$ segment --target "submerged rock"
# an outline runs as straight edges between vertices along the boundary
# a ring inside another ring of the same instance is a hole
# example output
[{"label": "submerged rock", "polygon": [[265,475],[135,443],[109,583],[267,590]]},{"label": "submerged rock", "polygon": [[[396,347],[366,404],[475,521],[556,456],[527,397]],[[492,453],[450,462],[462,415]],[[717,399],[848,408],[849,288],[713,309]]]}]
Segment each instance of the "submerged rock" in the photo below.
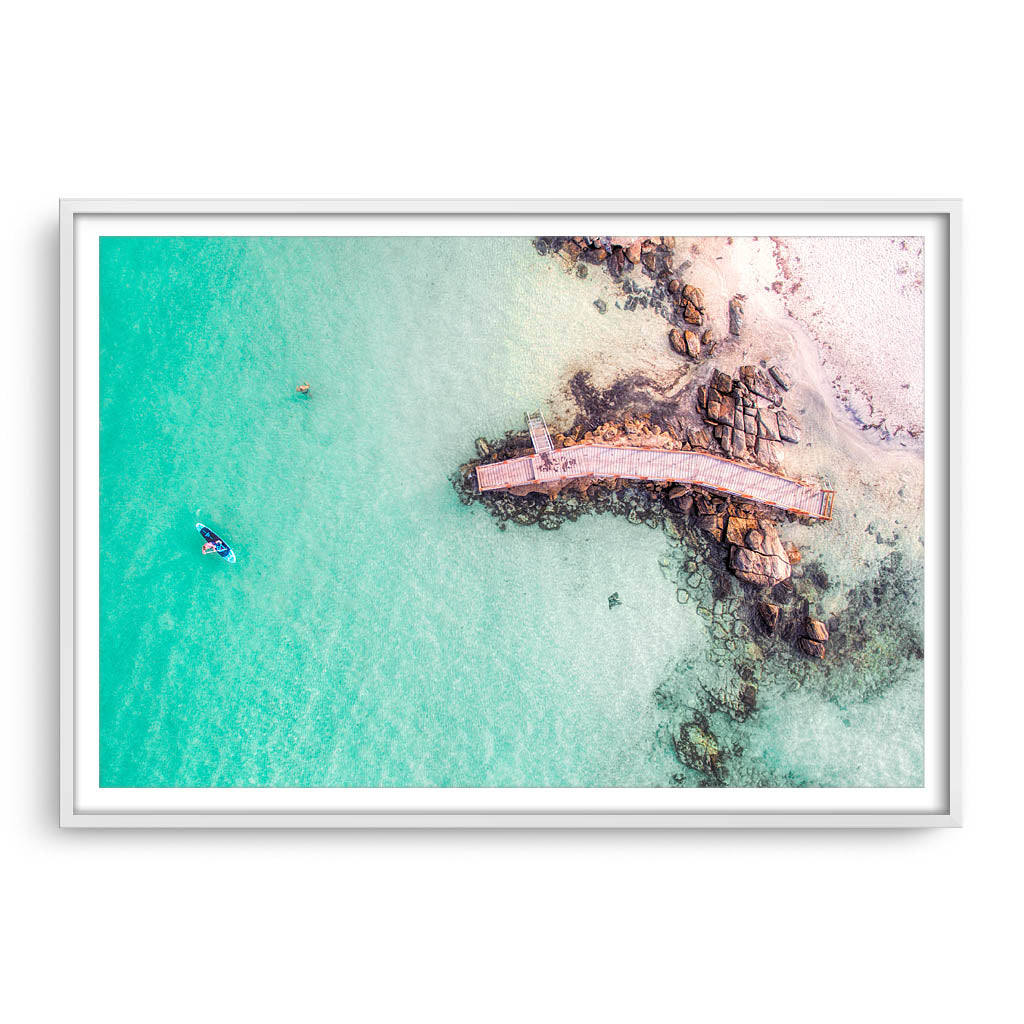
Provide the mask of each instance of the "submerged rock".
[{"label": "submerged rock", "polygon": [[720,751],[718,740],[703,721],[693,721],[682,724],[674,741],[677,754],[682,762],[688,767],[717,778],[720,772]]},{"label": "submerged rock", "polygon": [[824,660],[825,654],[825,647],[823,643],[804,637],[799,640],[798,645],[802,652],[809,656]]},{"label": "submerged rock", "polygon": [[779,605],[766,601],[761,601],[758,605],[758,613],[765,630],[768,635],[773,634],[778,622],[780,613],[780,609]]},{"label": "submerged rock", "polygon": [[607,310],[607,304],[603,299],[599,298],[592,303],[600,314],[605,314]]},{"label": "submerged rock", "polygon": [[805,625],[805,633],[809,639],[822,643],[827,642],[829,638],[829,633],[827,628],[824,623],[819,620],[808,618]]},{"label": "submerged rock", "polygon": [[783,390],[788,391],[792,385],[791,376],[778,366],[770,366],[769,372],[776,382]]}]

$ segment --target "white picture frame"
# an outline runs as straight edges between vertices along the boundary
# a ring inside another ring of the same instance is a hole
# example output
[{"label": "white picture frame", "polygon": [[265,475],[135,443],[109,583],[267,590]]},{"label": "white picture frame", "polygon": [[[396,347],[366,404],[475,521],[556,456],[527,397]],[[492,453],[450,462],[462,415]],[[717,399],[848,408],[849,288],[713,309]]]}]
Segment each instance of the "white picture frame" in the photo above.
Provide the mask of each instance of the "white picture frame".
[{"label": "white picture frame", "polygon": [[[950,384],[960,378],[961,203],[956,200],[504,200],[500,201],[352,200],[67,200],[60,206],[60,825],[75,828],[801,828],[813,827],[908,828],[961,825],[960,522],[960,417],[958,396]],[[132,233],[134,224],[161,219],[170,233],[199,234],[205,225],[238,225],[238,233],[253,233],[252,224],[264,222],[267,234],[313,233],[308,227],[330,221],[334,234],[361,233],[353,228],[386,218],[422,224],[421,234],[435,234],[442,219],[468,233],[483,233],[500,221],[507,234],[601,233],[581,227],[614,218],[652,224],[661,218],[694,223],[694,230],[674,234],[742,234],[744,225],[759,224],[761,234],[781,234],[803,224],[812,235],[821,221],[847,224],[847,234],[872,233],[857,225],[904,224],[909,220],[927,223],[936,259],[925,280],[930,297],[927,343],[927,500],[928,528],[926,670],[933,678],[928,707],[932,722],[926,798],[909,805],[890,791],[848,791],[850,800],[796,803],[779,797],[795,791],[708,790],[703,805],[674,806],[642,790],[517,790],[511,800],[500,790],[432,790],[417,804],[416,791],[349,791],[344,806],[323,803],[324,792],[261,790],[230,790],[231,805],[196,806],[201,794],[182,790],[184,803],[175,803],[164,790],[138,790],[104,804],[87,778],[91,698],[84,692],[84,668],[99,646],[90,629],[99,604],[87,582],[92,542],[87,523],[95,449],[84,416],[93,352],[86,344],[81,323],[95,307],[89,270],[96,230]]]}]

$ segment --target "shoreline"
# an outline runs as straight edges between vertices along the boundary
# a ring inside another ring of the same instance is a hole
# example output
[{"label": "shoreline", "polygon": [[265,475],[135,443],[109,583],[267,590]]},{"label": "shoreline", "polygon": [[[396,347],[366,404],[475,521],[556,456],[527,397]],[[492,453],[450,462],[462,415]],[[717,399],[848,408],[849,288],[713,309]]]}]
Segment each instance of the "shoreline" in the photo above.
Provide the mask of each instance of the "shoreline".
[{"label": "shoreline", "polygon": [[[661,560],[662,574],[676,586],[678,604],[693,604],[709,633],[708,659],[716,682],[669,675],[664,685],[689,695],[655,699],[672,710],[668,736],[686,772],[675,784],[728,785],[730,778],[750,776],[724,738],[738,725],[756,723],[765,694],[807,689],[824,698],[870,700],[890,691],[895,677],[915,679],[923,653],[918,597],[923,541],[920,511],[923,492],[923,432],[904,436],[857,421],[855,409],[838,394],[819,355],[819,341],[784,302],[785,281],[803,288],[792,276],[775,288],[777,239],[578,239],[569,257],[549,239],[537,250],[594,293],[594,317],[629,311],[636,323],[618,349],[595,355],[590,366],[569,365],[549,404],[557,451],[586,443],[690,450],[719,446],[732,457],[730,434],[761,441],[760,404],[773,413],[785,402],[798,428],[776,469],[788,477],[816,481],[837,491],[834,522],[808,523],[782,511],[691,486],[586,478],[479,493],[474,487],[475,466],[533,452],[528,432],[514,429],[495,441],[478,437],[478,456],[451,476],[462,502],[483,505],[502,531],[511,523],[550,531],[588,515],[609,514],[666,533],[668,552]],[[725,390],[752,420],[719,415],[719,378]],[[609,241],[647,262],[629,260],[606,274]],[[755,444],[739,444],[738,454],[753,461]],[[735,382],[721,371],[722,366],[740,366]],[[595,243],[606,246],[604,259],[585,248]],[[893,671],[879,680],[876,665],[886,663]],[[892,605],[879,603],[878,593],[897,595]],[[616,592],[609,596],[609,613],[620,600]],[[751,278],[756,266],[772,279]],[[700,445],[693,434],[711,427]]]}]

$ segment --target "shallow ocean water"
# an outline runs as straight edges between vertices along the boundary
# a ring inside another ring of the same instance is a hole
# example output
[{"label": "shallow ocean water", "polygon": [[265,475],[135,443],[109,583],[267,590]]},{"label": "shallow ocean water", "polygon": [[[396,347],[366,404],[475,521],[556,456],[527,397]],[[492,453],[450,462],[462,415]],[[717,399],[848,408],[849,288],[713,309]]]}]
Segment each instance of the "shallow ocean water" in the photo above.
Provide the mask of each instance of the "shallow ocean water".
[{"label": "shallow ocean water", "polygon": [[[106,238],[101,243],[101,785],[116,786],[662,786],[681,771],[668,735],[681,716],[654,698],[666,678],[697,686],[679,662],[703,658],[709,635],[693,606],[681,605],[659,562],[673,550],[666,534],[608,516],[587,517],[551,532],[511,525],[503,532],[480,506],[462,507],[447,478],[473,455],[473,438],[521,426],[523,410],[548,404],[567,375],[629,342],[629,316],[596,314],[592,302],[607,283],[575,280],[521,238],[442,239]],[[766,689],[763,709],[747,723],[721,723],[734,747],[737,785],[920,785],[920,682],[910,670],[883,691],[841,686]],[[197,518],[219,531],[238,553],[237,565],[200,555]],[[313,383],[308,400],[293,391],[303,379]],[[608,595],[617,591],[624,604],[609,610]]]}]

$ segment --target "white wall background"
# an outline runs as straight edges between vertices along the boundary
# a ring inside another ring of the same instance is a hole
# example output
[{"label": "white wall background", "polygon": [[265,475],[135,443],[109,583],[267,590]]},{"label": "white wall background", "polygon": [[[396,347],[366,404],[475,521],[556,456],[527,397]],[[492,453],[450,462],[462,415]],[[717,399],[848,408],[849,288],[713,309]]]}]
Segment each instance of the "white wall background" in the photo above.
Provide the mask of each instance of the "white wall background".
[{"label": "white wall background", "polygon": [[[0,1007],[8,1020],[474,1020],[859,1020],[1008,1018],[1020,954],[1020,602],[1012,564],[1020,557],[1019,484],[996,505],[990,483],[1022,443],[1004,387],[1020,378],[1020,10],[1005,5],[795,4],[634,4],[436,4],[179,3],[20,4],[4,13],[0,246],[4,561],[0,759],[3,799]],[[966,827],[958,832],[837,834],[60,834],[56,829],[56,565],[57,197],[62,196],[893,196],[961,196],[966,200],[964,594],[966,668]]]}]

